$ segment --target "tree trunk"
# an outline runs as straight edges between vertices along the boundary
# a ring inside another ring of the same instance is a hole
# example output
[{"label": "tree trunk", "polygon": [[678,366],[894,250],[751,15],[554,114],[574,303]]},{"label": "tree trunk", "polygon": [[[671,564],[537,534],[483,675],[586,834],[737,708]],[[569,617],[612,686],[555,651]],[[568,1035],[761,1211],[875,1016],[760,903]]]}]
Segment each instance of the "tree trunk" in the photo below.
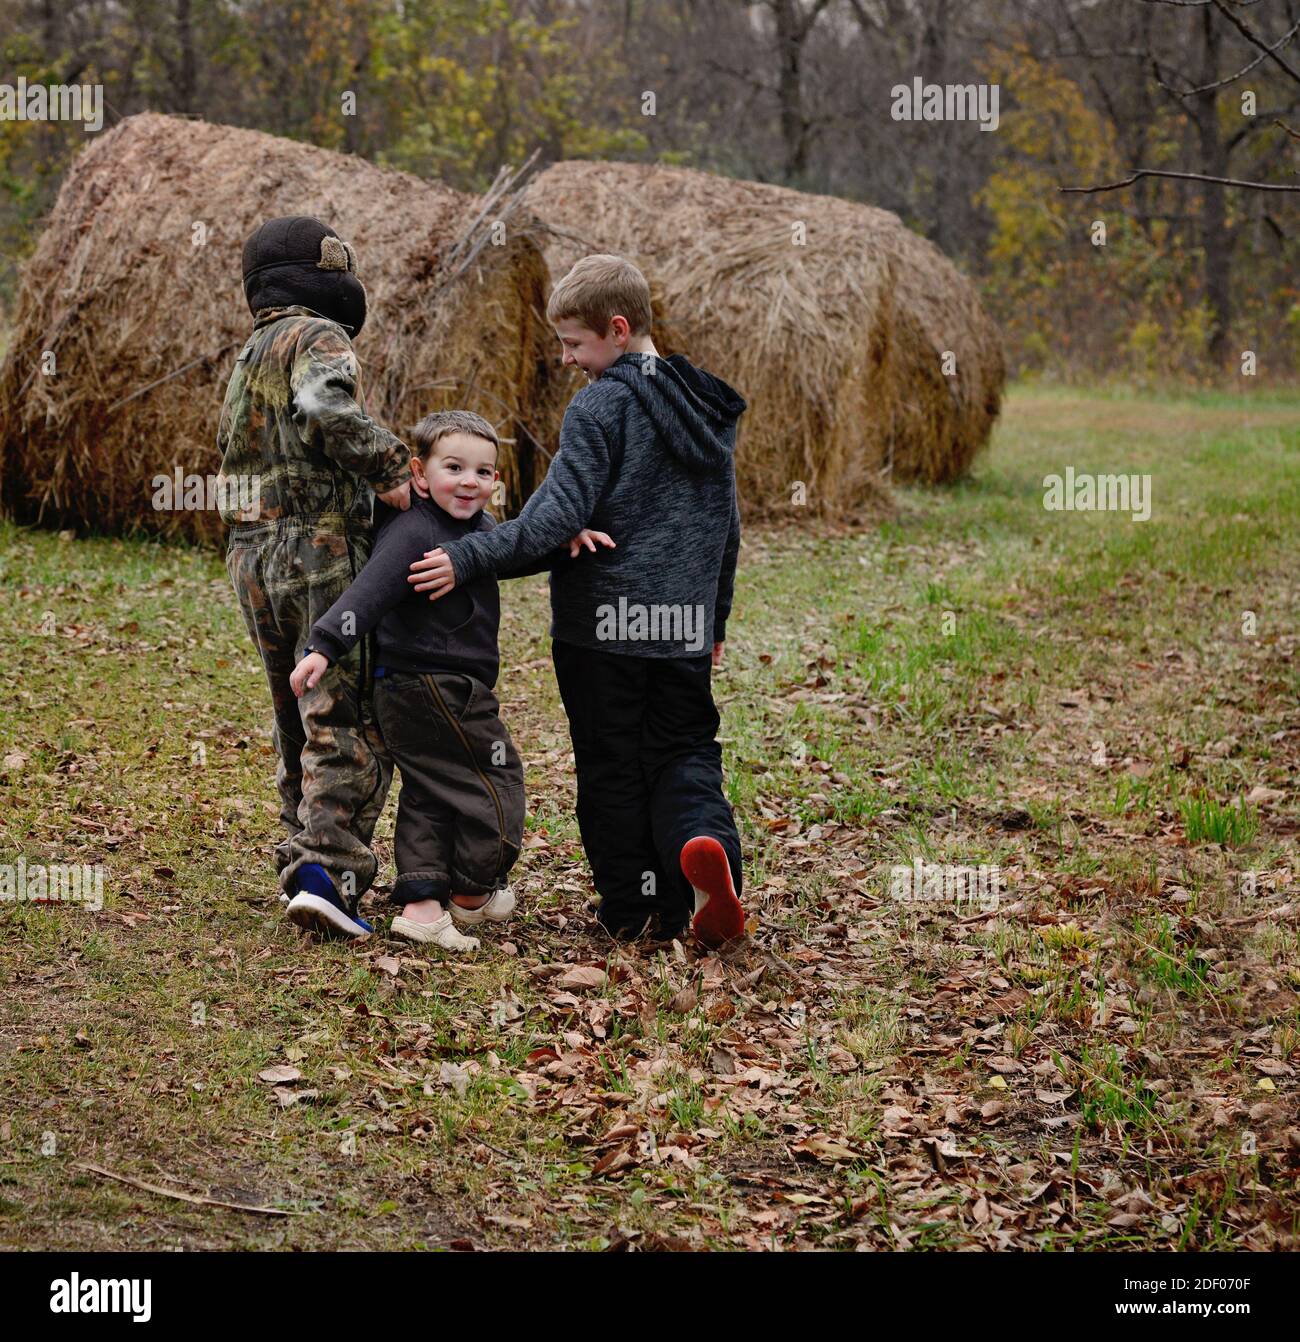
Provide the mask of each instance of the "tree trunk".
[{"label": "tree trunk", "polygon": [[61,53],[60,8],[59,0],[42,0],[42,37],[45,57],[52,63]]},{"label": "tree trunk", "polygon": [[[1231,251],[1232,239],[1227,225],[1225,187],[1207,183],[1202,185],[1202,233],[1204,297],[1211,312],[1211,329],[1208,344],[1209,358],[1220,369],[1228,357],[1232,310],[1231,280],[1232,260]],[[1228,176],[1228,152],[1218,124],[1216,89],[1211,88],[1196,96],[1194,116],[1201,159],[1200,171],[1209,176]],[[1205,7],[1201,16],[1203,62],[1199,84],[1212,84],[1220,78],[1219,61],[1221,39],[1213,8]]]},{"label": "tree trunk", "polygon": [[177,94],[179,109],[184,112],[196,111],[197,83],[197,67],[195,51],[191,0],[177,0],[177,20],[180,60]]},{"label": "tree trunk", "polygon": [[778,95],[781,135],[784,148],[783,177],[789,185],[800,185],[807,168],[807,128],[803,108],[801,70],[802,40],[796,0],[771,0],[775,18],[778,62]]},{"label": "tree trunk", "polygon": [[[952,147],[956,136],[969,128],[948,126],[938,142],[936,170],[930,189],[930,239],[946,254],[950,254],[953,187]],[[926,15],[921,47],[921,75],[926,82],[942,85],[946,83],[947,63],[946,58],[950,0],[932,0],[933,7]]]}]

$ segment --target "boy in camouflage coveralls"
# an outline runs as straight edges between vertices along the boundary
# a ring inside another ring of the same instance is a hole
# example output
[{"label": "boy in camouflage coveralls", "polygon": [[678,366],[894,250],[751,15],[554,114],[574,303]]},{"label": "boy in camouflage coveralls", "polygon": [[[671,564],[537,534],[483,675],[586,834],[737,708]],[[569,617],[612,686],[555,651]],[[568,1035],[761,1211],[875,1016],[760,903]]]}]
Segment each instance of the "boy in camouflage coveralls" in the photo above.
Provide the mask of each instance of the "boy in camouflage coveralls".
[{"label": "boy in camouflage coveralls", "polygon": [[231,526],[226,567],[271,687],[282,821],[288,834],[276,848],[276,865],[292,921],[327,935],[362,936],[371,929],[356,914],[357,899],[372,884],[378,863],[369,845],[391,781],[392,763],[372,719],[364,640],[299,701],[288,683],[311,629],[355,578],[369,555],[373,494],[396,508],[410,507],[410,452],[400,440],[368,417],[360,404],[359,369],[351,341],[365,319],[365,293],[355,275],[355,253],[326,226],[311,218],[269,220],[248,240],[244,250],[244,288],[255,324],[227,385],[218,437],[223,481],[256,481],[254,506],[240,510],[238,490],[223,490],[223,519]]}]

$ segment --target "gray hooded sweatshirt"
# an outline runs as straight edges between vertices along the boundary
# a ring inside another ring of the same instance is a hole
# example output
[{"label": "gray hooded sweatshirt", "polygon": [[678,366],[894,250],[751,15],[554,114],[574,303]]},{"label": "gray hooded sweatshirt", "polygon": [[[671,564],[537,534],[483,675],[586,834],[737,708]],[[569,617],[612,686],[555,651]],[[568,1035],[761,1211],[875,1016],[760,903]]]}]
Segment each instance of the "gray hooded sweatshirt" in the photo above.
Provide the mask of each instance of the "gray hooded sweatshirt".
[{"label": "gray hooded sweatshirt", "polygon": [[459,586],[486,574],[515,571],[540,559],[586,527],[608,532],[618,547],[583,554],[551,574],[552,638],[607,652],[649,657],[698,656],[725,639],[740,537],[734,464],[737,422],[747,403],[729,385],[677,356],[625,354],[573,398],[563,420],[559,449],[544,480],[515,520],[445,543]]}]

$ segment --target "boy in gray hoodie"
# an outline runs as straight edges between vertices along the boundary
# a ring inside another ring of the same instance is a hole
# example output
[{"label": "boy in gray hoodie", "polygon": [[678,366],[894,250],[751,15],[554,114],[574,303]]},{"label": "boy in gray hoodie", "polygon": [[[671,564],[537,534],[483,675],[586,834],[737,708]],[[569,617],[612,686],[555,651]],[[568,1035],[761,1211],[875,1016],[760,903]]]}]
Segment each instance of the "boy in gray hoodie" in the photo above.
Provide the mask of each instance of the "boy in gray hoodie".
[{"label": "boy in gray hoodie", "polygon": [[618,546],[551,574],[553,659],[575,751],[579,829],[601,899],[598,919],[615,936],[678,936],[689,922],[704,944],[720,945],[743,934],[741,849],[731,807],[723,794],[719,718],[711,693],[711,667],[721,664],[740,537],[734,466],[736,426],[746,402],[729,385],[676,355],[662,359],[652,342],[649,286],[640,270],[621,256],[586,256],[554,287],[547,314],[564,348],[563,362],[578,366],[590,380],[565,411],[559,450],[544,481],[515,520],[444,544],[411,566],[410,582],[435,600],[483,575],[510,571],[535,561],[589,526],[613,535]]}]

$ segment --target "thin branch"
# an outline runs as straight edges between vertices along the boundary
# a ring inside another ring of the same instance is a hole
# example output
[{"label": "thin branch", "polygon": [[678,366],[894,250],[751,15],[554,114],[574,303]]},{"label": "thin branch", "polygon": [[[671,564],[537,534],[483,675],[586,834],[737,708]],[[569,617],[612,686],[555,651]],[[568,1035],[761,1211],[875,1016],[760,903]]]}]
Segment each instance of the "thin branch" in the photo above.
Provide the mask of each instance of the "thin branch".
[{"label": "thin branch", "polygon": [[1128,186],[1143,177],[1155,177],[1206,182],[1257,190],[1288,192],[1300,192],[1300,184],[1292,185],[1261,183],[1190,173],[1159,170],[1138,169],[1130,176],[1122,181],[1093,187],[1057,187],[1063,193],[1077,193],[1090,194],[1114,190]]},{"label": "thin branch", "polygon": [[749,74],[731,68],[711,57],[706,57],[704,62],[705,66],[751,86],[758,91],[767,94],[772,94],[776,91],[771,85]]},{"label": "thin branch", "polygon": [[[1237,72],[1216,82],[1187,90],[1186,96],[1216,90],[1236,81],[1260,65],[1266,58],[1269,52],[1264,50],[1254,60]],[[1300,20],[1276,43],[1275,47],[1285,45],[1300,29]]]},{"label": "thin branch", "polygon": [[798,25],[796,31],[797,40],[801,45],[831,0],[815,0],[813,7],[804,15],[803,22]]},{"label": "thin branch", "polygon": [[199,365],[215,361],[231,349],[242,343],[242,337],[228,342],[213,353],[202,355],[174,370],[141,387],[110,405],[104,413],[110,414],[126,404],[144,395],[155,388],[180,376]]},{"label": "thin branch", "polygon": [[[1171,96],[1180,106],[1186,94],[1179,91],[1166,82],[1161,73],[1160,64],[1156,57],[1151,55],[1151,70],[1153,79],[1159,88]],[[1187,77],[1178,71],[1173,71],[1183,82],[1187,82]]]},{"label": "thin branch", "polygon": [[1215,8],[1227,18],[1251,44],[1257,47],[1285,71],[1291,78],[1300,84],[1300,72],[1289,65],[1278,55],[1275,49],[1268,46],[1244,21],[1240,19],[1219,0],[1212,0]]},{"label": "thin branch", "polygon": [[1255,118],[1250,119],[1241,129],[1229,136],[1225,143],[1230,153],[1241,143],[1252,135],[1268,128],[1265,120],[1271,118],[1273,126],[1283,124],[1276,118],[1295,111],[1300,104],[1300,98],[1293,101],[1285,107],[1270,109],[1257,113]]},{"label": "thin branch", "polygon": [[92,1162],[79,1161],[73,1163],[72,1168],[84,1170],[140,1189],[195,1205],[210,1206],[250,1213],[277,1216],[301,1215],[302,1213],[286,1209],[244,1204],[196,1195],[120,1174]]}]

